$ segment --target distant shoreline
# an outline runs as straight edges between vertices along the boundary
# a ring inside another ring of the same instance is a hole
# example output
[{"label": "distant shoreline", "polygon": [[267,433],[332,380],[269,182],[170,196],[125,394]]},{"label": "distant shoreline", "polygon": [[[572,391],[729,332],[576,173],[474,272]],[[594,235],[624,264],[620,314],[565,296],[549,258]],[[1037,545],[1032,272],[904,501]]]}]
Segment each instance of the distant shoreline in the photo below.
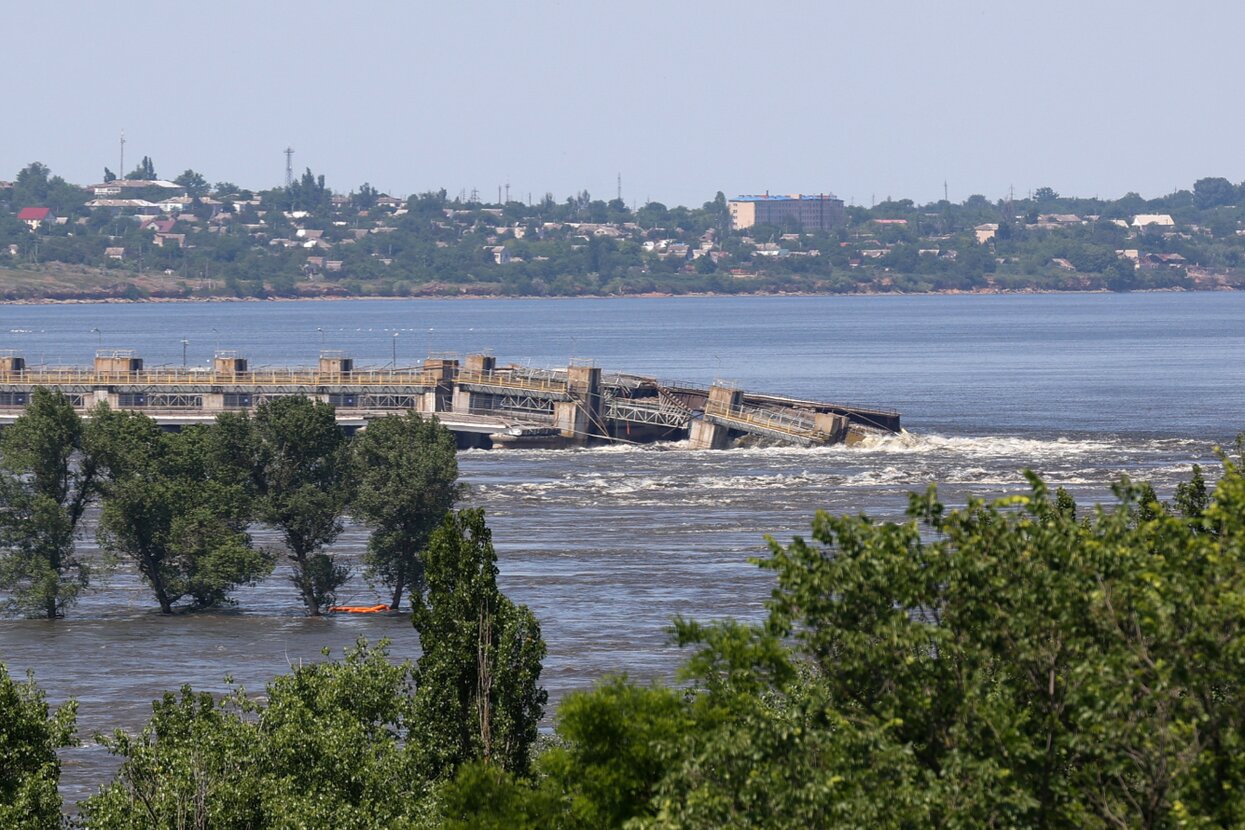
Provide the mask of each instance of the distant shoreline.
[{"label": "distant shoreline", "polygon": [[839,292],[741,292],[737,293],[693,292],[684,293],[650,292],[630,294],[531,295],[475,294],[450,295],[440,294],[414,294],[403,296],[334,296],[312,297],[163,297],[131,298],[109,297],[60,299],[52,298],[35,298],[16,300],[0,300],[1,306],[62,305],[252,303],[392,301],[427,300],[455,301],[472,300],[506,301],[513,300],[641,299],[663,299],[719,297],[868,297],[1047,295],[1076,295],[1126,293],[1232,293],[1240,289],[1225,287],[1194,289],[1170,287],[1114,292],[1108,289],[1090,289],[1080,290],[1031,288],[966,290],[956,289],[923,292],[883,291]]}]

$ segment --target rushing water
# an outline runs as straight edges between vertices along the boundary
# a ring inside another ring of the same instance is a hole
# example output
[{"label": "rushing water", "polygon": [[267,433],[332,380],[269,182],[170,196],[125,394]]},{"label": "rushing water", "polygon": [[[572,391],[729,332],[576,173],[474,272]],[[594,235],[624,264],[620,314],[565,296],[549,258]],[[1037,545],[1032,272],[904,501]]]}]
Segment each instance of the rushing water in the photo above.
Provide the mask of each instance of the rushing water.
[{"label": "rushing water", "polygon": [[[410,363],[428,353],[492,348],[501,361],[560,367],[572,356],[615,369],[699,382],[728,377],[749,389],[898,408],[910,434],[875,439],[855,447],[692,452],[679,445],[558,451],[469,451],[459,457],[470,503],[486,508],[499,554],[502,588],[537,612],[550,647],[544,679],[554,699],[612,672],[668,679],[681,656],[665,642],[671,616],[758,618],[771,583],[747,558],[764,552],[763,533],[783,539],[805,531],[815,509],[895,517],[911,492],[937,480],[947,501],[1016,490],[1024,468],[1033,468],[1087,500],[1106,498],[1110,481],[1126,471],[1168,494],[1195,461],[1214,467],[1213,447],[1244,429],[1245,294],[1096,295],[334,302],[0,307],[0,348],[18,349],[32,362],[86,364],[95,348],[134,348],[150,366],[182,362],[203,366],[215,348],[235,348],[255,365],[312,364],[319,348],[347,350],[361,364]],[[0,621],[0,657],[16,674],[30,668],[53,700],[79,699],[81,733],[137,728],[148,718],[151,699],[182,684],[220,692],[226,673],[251,689],[327,646],[338,652],[358,637],[390,637],[397,657],[418,656],[417,638],[401,615],[306,620],[282,566],[265,584],[237,592],[237,607],[225,612],[161,618],[136,574],[123,567],[113,570],[61,621]],[[113,762],[89,741],[65,753],[64,794],[72,803],[109,776]],[[346,560],[356,560],[366,542],[366,531],[351,527],[335,548]],[[377,593],[356,577],[344,593],[349,601],[372,602]]]}]

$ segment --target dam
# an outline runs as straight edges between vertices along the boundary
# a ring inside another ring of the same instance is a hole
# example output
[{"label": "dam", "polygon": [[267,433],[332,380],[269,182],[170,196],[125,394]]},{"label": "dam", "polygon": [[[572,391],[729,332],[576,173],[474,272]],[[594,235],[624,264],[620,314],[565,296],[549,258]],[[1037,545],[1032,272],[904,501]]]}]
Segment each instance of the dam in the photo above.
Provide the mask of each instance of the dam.
[{"label": "dam", "polygon": [[60,391],[84,417],[98,404],[147,414],[167,430],[210,421],[223,412],[250,411],[263,402],[281,396],[301,395],[334,405],[338,422],[348,431],[363,429],[372,419],[411,411],[436,419],[454,433],[460,447],[502,448],[583,446],[611,442],[640,443],[687,440],[694,449],[723,449],[745,440],[804,447],[852,442],[871,432],[899,432],[901,414],[892,410],[752,392],[720,380],[706,385],[623,373],[611,373],[584,361],[549,370],[498,362],[492,354],[431,355],[415,366],[356,367],[353,358],[339,351],[321,351],[314,367],[250,367],[248,360],[233,351],[217,351],[209,367],[144,367],[144,360],[129,349],[100,349],[91,366],[28,366],[23,354],[0,351],[0,426],[18,419],[37,386]]}]

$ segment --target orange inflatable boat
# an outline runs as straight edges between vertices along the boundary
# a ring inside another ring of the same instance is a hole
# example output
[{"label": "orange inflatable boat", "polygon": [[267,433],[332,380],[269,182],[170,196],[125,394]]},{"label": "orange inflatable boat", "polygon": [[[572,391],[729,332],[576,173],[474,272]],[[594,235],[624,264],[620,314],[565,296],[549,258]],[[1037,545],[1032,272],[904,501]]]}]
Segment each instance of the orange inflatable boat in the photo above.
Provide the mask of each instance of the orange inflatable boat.
[{"label": "orange inflatable boat", "polygon": [[389,606],[384,604],[369,606],[354,606],[348,605],[334,606],[329,609],[332,612],[361,614],[382,612],[390,610]]}]

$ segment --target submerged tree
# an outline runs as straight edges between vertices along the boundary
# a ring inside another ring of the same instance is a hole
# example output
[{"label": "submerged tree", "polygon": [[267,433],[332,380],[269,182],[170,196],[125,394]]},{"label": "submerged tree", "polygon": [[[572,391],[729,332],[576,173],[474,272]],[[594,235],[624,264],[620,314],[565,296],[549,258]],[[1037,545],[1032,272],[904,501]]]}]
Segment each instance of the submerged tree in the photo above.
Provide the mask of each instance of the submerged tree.
[{"label": "submerged tree", "polygon": [[368,567],[391,591],[390,607],[397,609],[407,587],[416,595],[423,589],[423,566],[421,555],[431,535],[452,507],[458,495],[456,445],[452,433],[437,421],[412,413],[403,417],[391,416],[372,421],[365,430],[354,439],[352,449],[356,472],[357,493],[352,506],[358,517],[374,526],[366,555]]},{"label": "submerged tree", "polygon": [[152,589],[163,614],[173,613],[176,602],[188,597],[197,609],[227,603],[229,592],[240,584],[253,584],[272,572],[272,556],[253,548],[246,527],[253,509],[251,496],[235,470],[214,452],[222,425],[194,426],[178,433],[163,433],[153,420],[142,414],[101,410],[93,422],[100,461],[107,471],[99,537],[104,549],[131,559]]},{"label": "submerged tree", "polygon": [[65,395],[36,387],[23,414],[0,434],[0,546],[0,587],[9,593],[8,606],[16,611],[57,618],[89,583],[90,566],[78,556],[75,545],[79,525],[99,486],[98,463],[84,424]]},{"label": "submerged tree", "polygon": [[298,396],[290,396],[265,401],[258,406],[253,420],[256,480],[258,492],[258,518],[280,531],[294,569],[291,579],[299,591],[309,615],[317,616],[334,604],[336,591],[348,578],[348,570],[322,549],[336,540],[342,529],[342,515],[350,497],[345,437],[336,422],[334,406]]},{"label": "submerged tree", "polygon": [[479,760],[513,773],[526,774],[547,695],[538,682],[546,650],[536,618],[526,606],[515,605],[496,586],[496,557],[482,511],[472,509],[449,514],[432,537],[425,556],[427,594],[414,596],[412,620],[419,635],[423,653],[417,664],[413,740],[419,752],[419,771],[430,780],[450,776],[463,764]]}]

